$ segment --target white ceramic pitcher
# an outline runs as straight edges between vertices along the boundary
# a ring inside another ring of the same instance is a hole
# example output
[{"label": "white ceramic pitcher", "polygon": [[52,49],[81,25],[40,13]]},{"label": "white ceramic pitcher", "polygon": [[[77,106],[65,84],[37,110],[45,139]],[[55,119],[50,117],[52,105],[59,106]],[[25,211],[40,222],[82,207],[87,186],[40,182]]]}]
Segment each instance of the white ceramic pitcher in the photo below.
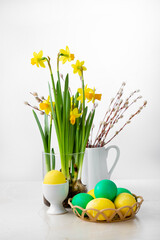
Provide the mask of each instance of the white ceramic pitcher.
[{"label": "white ceramic pitcher", "polygon": [[[86,148],[85,158],[84,159],[82,171],[82,183],[86,185],[87,185],[87,187],[88,191],[94,188],[97,183],[101,180],[106,179],[110,179],[112,173],[118,161],[120,155],[120,151],[118,147],[114,145],[112,145],[106,148],[104,147],[94,148]],[[114,162],[110,170],[108,170],[107,161],[107,159],[108,153],[110,149],[115,149],[116,151],[116,157]]]}]

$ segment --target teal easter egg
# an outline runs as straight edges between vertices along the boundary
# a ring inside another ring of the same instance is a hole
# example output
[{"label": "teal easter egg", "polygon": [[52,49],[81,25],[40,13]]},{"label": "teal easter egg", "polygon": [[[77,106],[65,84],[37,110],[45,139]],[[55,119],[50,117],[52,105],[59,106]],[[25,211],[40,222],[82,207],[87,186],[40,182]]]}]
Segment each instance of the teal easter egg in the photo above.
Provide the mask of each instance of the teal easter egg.
[{"label": "teal easter egg", "polygon": [[[72,205],[74,206],[78,206],[83,208],[84,209],[85,209],[87,205],[90,201],[94,199],[90,194],[84,193],[80,193],[76,195],[75,195],[72,200]],[[78,208],[76,208],[76,209],[80,215],[82,214],[82,210]]]},{"label": "teal easter egg", "polygon": [[130,191],[128,189],[124,188],[117,188],[117,196],[121,193],[128,193],[132,195]]},{"label": "teal easter egg", "polygon": [[106,198],[112,201],[116,196],[117,194],[117,187],[115,183],[113,181],[105,179],[106,180],[101,180],[101,181],[97,183],[94,189],[94,193],[96,198]]}]

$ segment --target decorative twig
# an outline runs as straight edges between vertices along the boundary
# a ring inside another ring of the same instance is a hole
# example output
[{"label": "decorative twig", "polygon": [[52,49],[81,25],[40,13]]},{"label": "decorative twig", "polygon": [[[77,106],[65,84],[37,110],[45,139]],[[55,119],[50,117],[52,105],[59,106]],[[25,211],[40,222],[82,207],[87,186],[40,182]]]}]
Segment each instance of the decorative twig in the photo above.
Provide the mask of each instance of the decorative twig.
[{"label": "decorative twig", "polygon": [[[37,93],[38,92],[32,92],[34,93],[30,92],[31,95],[34,96],[34,97],[38,103],[40,103],[44,101],[45,100],[46,100],[43,96],[40,98]],[[42,116],[43,114],[44,116],[45,112],[41,110],[36,106],[33,106],[27,102],[25,100],[24,104],[34,109],[35,110],[39,111]]]},{"label": "decorative twig", "polygon": [[101,122],[94,142],[92,146],[92,141],[93,132],[91,132],[91,139],[88,144],[89,147],[101,147],[105,145],[111,141],[118,133],[122,131],[125,126],[130,123],[133,117],[141,112],[142,109],[146,106],[147,102],[146,100],[143,105],[133,114],[131,116],[126,123],[124,123],[122,127],[106,142],[106,139],[110,130],[111,130],[120,119],[122,119],[126,111],[135,103],[140,99],[143,97],[141,96],[139,96],[131,100],[135,94],[139,92],[139,90],[136,90],[131,93],[128,98],[125,99],[125,101],[122,99],[124,86],[126,85],[123,82],[119,90],[113,99],[112,98],[109,107],[109,108],[105,114],[105,115],[102,122]]},{"label": "decorative twig", "polygon": [[138,111],[137,111],[132,115],[131,116],[127,122],[117,131],[116,132],[106,143],[105,142],[103,146],[107,144],[117,135],[118,135],[118,133],[122,131],[125,126],[130,123],[131,123],[131,119],[135,116],[140,113],[143,108],[147,105],[147,101],[145,101],[143,105],[140,107]]},{"label": "decorative twig", "polygon": [[[115,109],[118,104],[118,103],[120,100],[123,93],[123,89],[126,84],[127,83],[123,82],[119,90],[115,96],[116,97],[112,98],[109,106],[109,110],[106,113],[102,122],[102,124],[101,126],[101,123],[94,143],[95,147],[98,147],[99,146],[99,142],[100,142],[102,138],[105,133],[105,130],[109,123],[109,119],[110,119],[112,115],[115,110]],[[104,125],[103,126],[100,134],[98,136],[99,131],[100,131],[102,125]],[[107,118],[106,120],[104,119]],[[107,116],[108,114],[108,118]]]},{"label": "decorative twig", "polygon": [[41,101],[42,103],[44,99],[45,101],[44,97],[41,97],[41,99],[35,91],[34,93],[30,92],[31,95],[35,97],[35,99],[40,103]]},{"label": "decorative twig", "polygon": [[44,115],[45,112],[41,110],[36,106],[32,106],[32,105],[25,101],[24,104],[29,106],[30,107],[40,112],[41,115]]}]

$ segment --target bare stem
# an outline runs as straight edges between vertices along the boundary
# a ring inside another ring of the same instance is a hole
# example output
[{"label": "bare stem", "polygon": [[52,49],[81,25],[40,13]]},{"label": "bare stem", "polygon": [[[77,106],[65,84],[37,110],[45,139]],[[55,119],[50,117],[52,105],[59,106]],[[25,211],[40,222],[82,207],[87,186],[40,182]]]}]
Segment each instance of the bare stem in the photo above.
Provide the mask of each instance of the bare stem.
[{"label": "bare stem", "polygon": [[123,118],[125,112],[135,103],[140,99],[143,97],[141,96],[139,96],[134,99],[130,102],[131,99],[135,94],[139,92],[139,90],[136,90],[131,93],[128,98],[125,99],[125,102],[122,98],[123,93],[123,89],[125,85],[123,82],[119,90],[115,96],[111,101],[109,106],[109,110],[106,112],[102,122],[100,123],[98,131],[96,135],[95,141],[94,142],[92,146],[92,142],[89,142],[90,147],[100,147],[105,145],[111,141],[118,133],[122,131],[125,126],[130,123],[132,118],[139,113],[140,113],[144,106],[145,107],[147,103],[146,100],[143,105],[133,114],[131,116],[125,124],[123,124],[123,125],[106,143],[105,141],[110,131],[121,118]]},{"label": "bare stem", "polygon": [[24,102],[24,104],[34,109],[35,110],[39,111],[43,116],[45,112],[41,110],[36,106],[33,106],[27,102]]},{"label": "bare stem", "polygon": [[109,143],[115,136],[119,134],[119,132],[121,132],[126,125],[130,123],[131,123],[132,118],[134,117],[141,112],[144,107],[146,107],[147,103],[147,101],[145,101],[141,107],[132,115],[131,116],[125,124],[117,131],[116,132],[106,143],[104,141],[103,146]]},{"label": "bare stem", "polygon": [[[95,140],[94,145],[97,147],[102,138],[106,135],[106,129],[110,122],[113,117],[112,116],[112,115],[115,111],[116,110],[118,105],[119,105],[120,100],[123,94],[123,89],[125,85],[125,83],[122,83],[122,84],[119,90],[114,98],[113,99],[112,98],[109,106],[109,110],[106,113],[102,122],[102,125],[101,123],[97,134]],[[101,132],[99,135],[100,130],[101,128]],[[114,116],[115,118],[115,113]],[[109,128],[110,130],[110,125]],[[108,114],[108,118],[107,116]],[[103,128],[102,126],[103,124]],[[108,134],[108,131],[107,132]]]},{"label": "bare stem", "polygon": [[39,102],[43,102],[45,99],[40,98],[36,92],[32,93],[31,91],[30,94],[35,97],[35,99]]}]

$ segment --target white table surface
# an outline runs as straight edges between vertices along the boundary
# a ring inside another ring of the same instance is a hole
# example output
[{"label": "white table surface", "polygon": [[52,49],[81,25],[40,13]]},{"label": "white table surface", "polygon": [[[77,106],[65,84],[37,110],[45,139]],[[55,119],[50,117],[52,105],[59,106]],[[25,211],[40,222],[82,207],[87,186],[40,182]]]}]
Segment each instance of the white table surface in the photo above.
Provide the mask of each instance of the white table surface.
[{"label": "white table surface", "polygon": [[135,218],[126,222],[110,223],[95,223],[82,221],[69,210],[68,214],[60,215],[49,215],[46,213],[47,207],[43,205],[42,196],[41,182],[7,182],[0,183],[0,240],[53,240],[89,240],[87,239],[98,240],[122,240],[160,240],[160,180],[114,180],[118,187],[125,187],[129,189],[137,195],[143,196],[144,200],[140,210]]}]

